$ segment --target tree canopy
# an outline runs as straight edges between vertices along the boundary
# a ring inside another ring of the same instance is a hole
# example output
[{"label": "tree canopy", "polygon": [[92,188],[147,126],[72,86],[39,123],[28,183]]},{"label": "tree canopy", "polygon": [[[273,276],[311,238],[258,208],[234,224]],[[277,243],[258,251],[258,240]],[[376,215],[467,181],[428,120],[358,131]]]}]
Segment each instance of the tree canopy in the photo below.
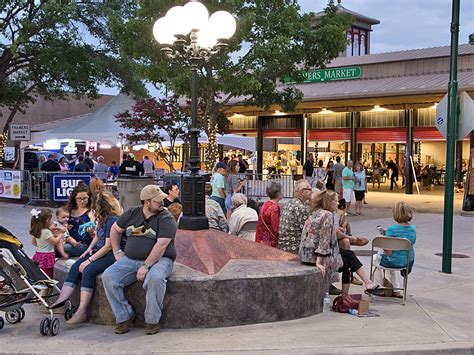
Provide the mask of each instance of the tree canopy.
[{"label": "tree canopy", "polygon": [[[330,0],[325,10],[326,14],[320,20],[316,29],[311,27],[312,14],[302,14],[296,0],[207,0],[203,2],[211,13],[218,10],[225,10],[231,12],[237,20],[237,31],[229,41],[229,55],[217,56],[206,62],[201,62],[199,68],[199,87],[200,112],[208,131],[217,125],[221,131],[225,128],[224,107],[231,101],[239,100],[244,104],[268,107],[273,104],[280,105],[285,112],[292,112],[302,97],[302,93],[293,86],[279,87],[280,79],[288,74],[297,81],[303,81],[301,70],[323,67],[345,49],[346,43],[345,29],[349,26],[352,20],[350,16],[337,14],[334,2]],[[155,21],[166,13],[171,6],[184,4],[188,1],[153,1],[141,3],[126,21],[113,22],[112,31],[124,54],[131,57],[140,68],[140,74],[143,79],[158,85],[162,84],[177,94],[190,97],[191,85],[191,73],[188,63],[179,59],[169,62],[160,54],[159,45],[152,37],[152,28]],[[215,160],[216,150],[207,153]]]},{"label": "tree canopy", "polygon": [[11,0],[0,0],[0,76],[0,107],[7,107],[12,111],[7,123],[11,121],[17,110],[24,110],[37,94],[47,99],[63,97],[69,92],[79,96],[86,95],[90,98],[98,97],[98,85],[118,86],[127,91],[144,92],[139,81],[133,79],[133,64],[124,56],[120,55],[119,48],[109,29],[109,23],[117,17],[124,21],[136,5],[134,1],[124,1],[82,2],[69,0],[57,1]]}]

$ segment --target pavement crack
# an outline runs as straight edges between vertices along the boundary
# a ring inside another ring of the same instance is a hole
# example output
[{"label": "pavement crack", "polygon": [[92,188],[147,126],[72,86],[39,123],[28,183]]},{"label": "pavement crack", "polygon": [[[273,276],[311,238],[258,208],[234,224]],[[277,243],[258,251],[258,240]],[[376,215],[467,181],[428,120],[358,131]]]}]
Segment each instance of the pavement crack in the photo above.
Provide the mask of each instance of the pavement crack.
[{"label": "pavement crack", "polygon": [[412,296],[413,301],[414,301],[419,308],[438,326],[454,343],[456,340],[436,319],[432,317],[428,311],[417,301],[415,297]]}]

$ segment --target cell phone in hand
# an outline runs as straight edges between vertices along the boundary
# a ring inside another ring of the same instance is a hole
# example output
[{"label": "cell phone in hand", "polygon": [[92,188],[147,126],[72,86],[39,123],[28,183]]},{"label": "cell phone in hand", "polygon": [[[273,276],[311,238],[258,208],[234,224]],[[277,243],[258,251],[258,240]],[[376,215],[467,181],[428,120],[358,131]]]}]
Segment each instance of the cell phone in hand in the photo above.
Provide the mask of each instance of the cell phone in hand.
[{"label": "cell phone in hand", "polygon": [[384,234],[384,230],[381,225],[378,225],[376,228],[379,232],[382,236]]}]

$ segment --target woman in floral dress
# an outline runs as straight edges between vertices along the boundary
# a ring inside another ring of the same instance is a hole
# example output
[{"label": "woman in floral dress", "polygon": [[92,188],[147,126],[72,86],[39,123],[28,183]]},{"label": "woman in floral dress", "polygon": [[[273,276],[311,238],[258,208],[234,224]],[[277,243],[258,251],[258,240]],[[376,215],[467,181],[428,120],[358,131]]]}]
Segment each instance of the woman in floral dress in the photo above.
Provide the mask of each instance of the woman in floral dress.
[{"label": "woman in floral dress", "polygon": [[342,272],[342,292],[348,294],[351,281],[351,271],[357,273],[365,284],[367,291],[373,291],[377,289],[379,285],[371,281],[363,269],[362,264],[352,250],[339,249],[335,231],[333,211],[336,211],[338,204],[337,193],[326,190],[325,191],[313,193],[310,202],[310,210],[312,211],[303,229],[299,252],[300,260],[304,263],[315,265],[319,268],[323,276],[328,278],[333,271]]}]

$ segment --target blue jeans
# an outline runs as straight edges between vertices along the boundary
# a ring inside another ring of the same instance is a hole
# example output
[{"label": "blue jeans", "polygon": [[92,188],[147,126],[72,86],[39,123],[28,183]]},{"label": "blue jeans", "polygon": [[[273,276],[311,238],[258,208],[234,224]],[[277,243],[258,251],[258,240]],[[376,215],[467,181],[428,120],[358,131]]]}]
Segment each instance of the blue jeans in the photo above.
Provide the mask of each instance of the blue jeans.
[{"label": "blue jeans", "polygon": [[64,249],[65,251],[69,256],[70,257],[77,257],[81,255],[87,250],[88,247],[89,246],[83,243],[80,243],[78,247],[74,247],[70,244],[69,243],[65,243],[64,245]]},{"label": "blue jeans", "polygon": [[[144,263],[144,261],[136,260],[123,256],[120,260],[116,262],[105,271],[102,276],[102,280],[107,298],[118,323],[126,322],[134,317],[134,312],[124,294],[124,288],[132,284],[137,281],[136,275],[139,269]],[[169,258],[163,257],[151,267],[146,275],[142,286],[146,293],[146,304],[144,316],[146,324],[158,324],[162,314],[163,302],[166,290],[167,279],[173,270],[173,261]]]},{"label": "blue jeans", "polygon": [[95,289],[96,277],[103,272],[110,266],[115,262],[115,258],[112,252],[107,253],[107,254],[91,263],[84,269],[83,273],[79,272],[79,267],[85,260],[89,259],[89,255],[79,259],[72,265],[64,283],[66,285],[75,288],[81,281],[81,291],[93,292]]},{"label": "blue jeans", "polygon": [[224,213],[225,215],[227,211],[225,204],[225,199],[224,199],[220,197],[215,196],[211,196],[210,198],[217,202],[218,202],[222,209]]}]

